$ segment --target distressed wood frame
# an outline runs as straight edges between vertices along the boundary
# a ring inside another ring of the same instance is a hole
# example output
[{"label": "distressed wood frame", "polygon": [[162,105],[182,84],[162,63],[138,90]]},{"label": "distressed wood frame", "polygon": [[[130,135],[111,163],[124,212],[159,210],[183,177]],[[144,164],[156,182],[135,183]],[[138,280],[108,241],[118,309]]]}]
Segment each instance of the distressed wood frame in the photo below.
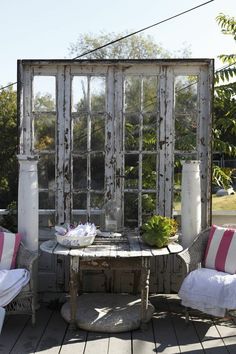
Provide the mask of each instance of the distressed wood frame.
[{"label": "distressed wood frame", "polygon": [[[55,162],[56,168],[55,209],[43,209],[39,211],[41,215],[44,214],[55,213],[55,219],[57,223],[71,222],[73,215],[103,215],[104,209],[97,210],[91,209],[90,198],[90,185],[88,185],[86,210],[72,210],[72,155],[71,151],[72,143],[71,122],[72,118],[71,105],[71,85],[73,75],[92,76],[102,76],[106,78],[106,117],[105,138],[107,150],[105,163],[106,167],[104,193],[106,201],[114,197],[118,205],[117,221],[121,228],[124,224],[124,194],[127,190],[124,183],[125,168],[124,163],[125,152],[124,145],[124,133],[125,127],[124,114],[124,78],[128,75],[137,75],[141,77],[147,75],[156,75],[158,79],[157,94],[159,102],[159,110],[156,115],[158,124],[157,137],[158,144],[154,153],[156,157],[156,188],[148,191],[157,195],[156,212],[163,215],[173,216],[173,185],[174,155],[179,152],[175,151],[174,113],[174,80],[177,75],[196,75],[198,79],[198,94],[197,145],[196,158],[201,161],[200,169],[201,177],[202,229],[211,224],[211,147],[213,76],[214,63],[212,59],[171,59],[163,60],[156,59],[154,60],[18,60],[18,112],[19,134],[19,150],[21,154],[33,155],[37,153],[33,146],[34,137],[32,104],[33,94],[32,90],[34,76],[54,76],[56,81],[56,114],[57,120]],[[142,224],[142,176],[140,176],[139,183],[137,190],[139,215],[138,226]],[[138,154],[140,172],[142,167],[142,144],[140,144]],[[48,236],[44,233],[43,239],[52,237],[52,232],[48,231]],[[90,148],[88,144],[88,162],[90,158]],[[90,124],[88,119],[88,132]]]}]

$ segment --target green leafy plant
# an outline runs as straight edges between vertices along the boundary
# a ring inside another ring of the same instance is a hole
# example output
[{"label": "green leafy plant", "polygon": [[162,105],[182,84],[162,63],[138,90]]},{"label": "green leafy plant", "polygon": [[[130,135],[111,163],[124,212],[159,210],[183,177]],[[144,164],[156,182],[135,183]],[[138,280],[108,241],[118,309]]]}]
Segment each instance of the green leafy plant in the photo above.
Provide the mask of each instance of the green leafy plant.
[{"label": "green leafy plant", "polygon": [[141,228],[141,232],[142,238],[144,242],[151,246],[154,246],[160,248],[166,246],[169,242],[170,237],[176,234],[176,233],[178,229],[178,225],[176,221],[174,219],[158,215],[153,215],[147,222],[143,224]]}]

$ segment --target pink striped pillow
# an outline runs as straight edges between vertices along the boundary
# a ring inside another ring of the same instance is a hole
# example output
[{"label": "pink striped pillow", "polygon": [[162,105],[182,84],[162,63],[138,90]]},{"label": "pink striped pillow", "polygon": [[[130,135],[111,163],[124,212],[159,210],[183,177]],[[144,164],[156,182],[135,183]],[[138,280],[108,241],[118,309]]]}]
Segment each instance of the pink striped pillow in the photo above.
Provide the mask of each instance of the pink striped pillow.
[{"label": "pink striped pillow", "polygon": [[220,226],[213,225],[211,228],[208,241],[207,247],[206,249],[204,263],[206,268],[214,269],[225,272],[231,274],[236,274],[236,229],[219,227]]},{"label": "pink striped pillow", "polygon": [[0,232],[0,270],[5,269],[9,270],[15,268],[16,264],[16,258],[18,250],[20,245],[21,239],[21,235],[18,233],[15,234],[7,232]]}]

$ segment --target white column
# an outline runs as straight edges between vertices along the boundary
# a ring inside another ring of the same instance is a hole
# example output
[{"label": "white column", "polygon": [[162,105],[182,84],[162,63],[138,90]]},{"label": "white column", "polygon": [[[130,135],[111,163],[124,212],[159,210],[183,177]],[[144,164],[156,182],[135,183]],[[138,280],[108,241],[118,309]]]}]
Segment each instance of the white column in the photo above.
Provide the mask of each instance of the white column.
[{"label": "white column", "polygon": [[18,159],[20,166],[19,174],[18,197],[18,230],[22,235],[22,240],[26,248],[32,251],[38,251],[38,179],[37,166],[38,158],[34,156],[18,155]]},{"label": "white column", "polygon": [[182,247],[186,248],[191,244],[196,235],[200,232],[201,228],[201,200],[200,177],[200,161],[182,161],[182,176],[181,199],[181,220],[182,242]]}]

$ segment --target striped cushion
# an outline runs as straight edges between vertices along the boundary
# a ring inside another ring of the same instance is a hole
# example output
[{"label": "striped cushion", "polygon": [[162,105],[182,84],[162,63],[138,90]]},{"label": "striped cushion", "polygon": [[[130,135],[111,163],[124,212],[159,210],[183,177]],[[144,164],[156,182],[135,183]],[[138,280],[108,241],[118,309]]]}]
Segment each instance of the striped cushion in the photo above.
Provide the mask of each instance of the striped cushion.
[{"label": "striped cushion", "polygon": [[0,232],[0,270],[5,269],[7,270],[15,268],[16,262],[16,258],[17,254],[20,244],[21,240],[21,236],[19,233],[15,234],[6,232]]},{"label": "striped cushion", "polygon": [[215,269],[221,271],[232,274],[236,274],[236,229],[230,228],[225,228],[213,225],[210,231],[209,238],[205,254],[205,261],[204,259],[205,267],[208,268]]}]

